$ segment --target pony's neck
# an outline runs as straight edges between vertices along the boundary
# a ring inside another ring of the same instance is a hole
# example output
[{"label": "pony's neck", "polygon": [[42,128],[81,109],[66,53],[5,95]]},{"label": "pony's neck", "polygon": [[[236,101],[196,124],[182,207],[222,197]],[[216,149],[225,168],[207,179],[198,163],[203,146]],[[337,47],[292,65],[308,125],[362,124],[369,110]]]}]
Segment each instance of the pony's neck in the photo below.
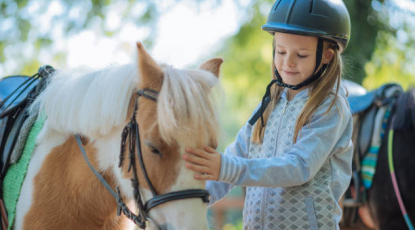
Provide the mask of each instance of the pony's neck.
[{"label": "pony's neck", "polygon": [[[101,183],[95,176],[85,162],[74,137],[70,136],[61,143],[57,143],[55,138],[49,134],[49,138],[45,137],[44,142],[37,147],[33,155],[34,157],[30,162],[40,160],[39,164],[31,165],[28,170],[29,175],[37,175],[34,177],[26,179],[32,181],[21,189],[28,191],[32,183],[32,192],[30,206],[27,212],[23,216],[21,229],[83,229],[122,229],[126,226],[125,217],[118,217],[116,214],[116,203],[110,193],[103,188]],[[99,168],[98,151],[92,144],[87,144],[85,147],[88,157],[95,168]],[[101,171],[105,179],[109,182],[112,187],[115,187],[115,182],[114,175],[109,168],[108,170]],[[34,169],[39,165],[41,165],[37,173],[32,174]],[[24,210],[20,208],[23,203],[19,203],[17,211]],[[25,192],[26,191],[22,191],[22,196]],[[56,146],[51,148],[47,146]],[[64,211],[65,215],[61,215]]]}]

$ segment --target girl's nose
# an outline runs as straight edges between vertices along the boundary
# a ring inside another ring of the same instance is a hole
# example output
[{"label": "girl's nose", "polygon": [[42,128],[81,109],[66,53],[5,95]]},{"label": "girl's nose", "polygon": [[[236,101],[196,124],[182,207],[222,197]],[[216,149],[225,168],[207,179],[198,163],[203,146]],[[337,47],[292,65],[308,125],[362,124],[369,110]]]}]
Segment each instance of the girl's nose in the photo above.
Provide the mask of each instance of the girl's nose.
[{"label": "girl's nose", "polygon": [[285,65],[289,67],[293,67],[295,66],[295,62],[293,56],[291,55],[287,55],[285,61]]}]

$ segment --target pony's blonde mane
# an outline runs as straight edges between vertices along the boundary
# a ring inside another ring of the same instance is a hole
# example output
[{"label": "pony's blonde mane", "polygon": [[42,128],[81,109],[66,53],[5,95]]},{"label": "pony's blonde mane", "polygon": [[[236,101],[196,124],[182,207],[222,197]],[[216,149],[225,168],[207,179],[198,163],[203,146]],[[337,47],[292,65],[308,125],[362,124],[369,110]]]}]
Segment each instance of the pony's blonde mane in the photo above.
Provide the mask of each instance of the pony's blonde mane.
[{"label": "pony's blonde mane", "polygon": [[90,70],[78,69],[71,71],[59,71],[52,77],[45,90],[41,93],[32,106],[32,110],[37,107],[40,108],[41,114],[46,116],[48,127],[60,132],[72,134],[78,133],[87,135],[93,137],[97,137],[106,135],[115,127],[125,124],[128,106],[131,97],[136,87],[138,80],[136,67],[133,64],[107,68],[99,71],[90,72]]},{"label": "pony's blonde mane", "polygon": [[[78,69],[74,71],[58,71],[52,78],[45,90],[41,93],[32,106],[32,111],[39,109],[46,118],[48,127],[60,132],[71,134],[78,133],[93,137],[108,135],[114,128],[123,126],[126,122],[129,102],[138,85],[138,73],[136,65],[130,64],[105,69],[93,72]],[[161,139],[169,143],[175,141],[182,143],[191,140],[192,143],[207,144],[210,139],[216,140],[218,131],[218,119],[212,97],[208,96],[211,87],[217,84],[218,80],[214,75],[209,72],[201,70],[179,70],[163,65],[164,79],[157,103],[158,122]]]},{"label": "pony's blonde mane", "polygon": [[163,66],[164,78],[162,88],[159,95],[157,108],[159,129],[161,139],[171,144],[174,140],[180,143],[191,143],[199,146],[206,144],[213,140],[217,140],[219,124],[213,96],[210,92],[212,87],[218,84],[218,78],[209,72],[201,70],[178,70],[167,66]]}]

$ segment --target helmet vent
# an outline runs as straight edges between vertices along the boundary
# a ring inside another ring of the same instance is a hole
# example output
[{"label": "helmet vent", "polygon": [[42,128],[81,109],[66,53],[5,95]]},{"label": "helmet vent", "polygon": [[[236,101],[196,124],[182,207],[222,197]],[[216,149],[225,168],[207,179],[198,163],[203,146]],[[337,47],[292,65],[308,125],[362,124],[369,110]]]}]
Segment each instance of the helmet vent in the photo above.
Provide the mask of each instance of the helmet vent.
[{"label": "helmet vent", "polygon": [[310,8],[309,13],[312,13],[313,11],[314,4],[314,0],[310,0]]},{"label": "helmet vent", "polygon": [[275,6],[274,10],[275,12],[278,8],[278,7],[282,0],[279,0],[277,4],[275,4]]},{"label": "helmet vent", "polygon": [[285,19],[285,23],[289,24],[290,20],[291,17],[295,6],[297,0],[293,0],[291,3],[290,7],[289,5],[288,13],[286,15]]}]

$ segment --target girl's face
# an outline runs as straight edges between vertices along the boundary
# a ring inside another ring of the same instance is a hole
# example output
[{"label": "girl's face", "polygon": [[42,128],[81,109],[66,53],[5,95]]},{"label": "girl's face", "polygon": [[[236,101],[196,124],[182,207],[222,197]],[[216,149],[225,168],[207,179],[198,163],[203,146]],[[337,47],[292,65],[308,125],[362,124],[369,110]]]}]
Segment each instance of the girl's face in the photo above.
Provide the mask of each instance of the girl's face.
[{"label": "girl's face", "polygon": [[297,85],[304,81],[313,75],[316,63],[316,55],[317,43],[318,39],[315,37],[303,36],[276,32],[274,36],[275,36],[275,54],[274,63],[279,73],[282,78],[284,83],[291,85]]}]

